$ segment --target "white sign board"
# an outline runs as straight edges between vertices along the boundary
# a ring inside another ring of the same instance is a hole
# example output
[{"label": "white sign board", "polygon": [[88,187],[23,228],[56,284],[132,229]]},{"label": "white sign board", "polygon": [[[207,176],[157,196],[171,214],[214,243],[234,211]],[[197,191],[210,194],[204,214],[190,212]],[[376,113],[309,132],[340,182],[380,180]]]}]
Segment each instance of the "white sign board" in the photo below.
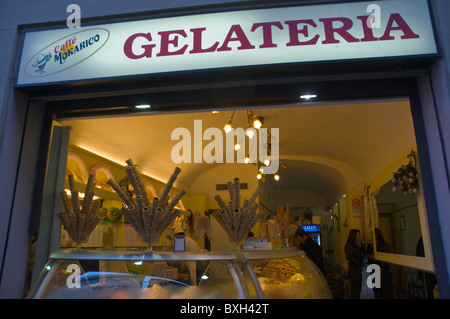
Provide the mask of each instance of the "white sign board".
[{"label": "white sign board", "polygon": [[434,55],[437,51],[427,0],[388,0],[351,3],[286,7],[191,15],[89,26],[83,26],[82,19],[80,28],[25,32],[16,82],[18,86],[79,81],[94,79],[164,73],[168,72],[262,65],[377,58]]}]

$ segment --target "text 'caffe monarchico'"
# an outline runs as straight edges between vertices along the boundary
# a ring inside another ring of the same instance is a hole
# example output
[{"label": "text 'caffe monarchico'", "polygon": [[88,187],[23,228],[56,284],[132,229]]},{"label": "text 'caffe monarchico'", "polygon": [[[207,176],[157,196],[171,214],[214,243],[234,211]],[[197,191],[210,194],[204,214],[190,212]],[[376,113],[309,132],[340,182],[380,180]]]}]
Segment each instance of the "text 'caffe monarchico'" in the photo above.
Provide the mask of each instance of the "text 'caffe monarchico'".
[{"label": "text 'caffe monarchico'", "polygon": [[[442,28],[444,1],[410,0],[345,1],[230,2],[189,1],[176,9],[153,3],[134,9],[111,6],[106,12],[82,3],[80,24],[73,29],[65,15],[37,21],[27,17],[7,20],[17,29],[16,62],[5,107],[16,110],[3,119],[2,138],[2,174],[12,190],[5,193],[2,237],[0,296],[7,298],[264,299],[425,299],[449,298],[450,247],[446,211],[449,203],[448,160],[446,154],[449,75],[445,41],[449,33]],[[195,306],[177,309],[177,313],[197,313]]]}]

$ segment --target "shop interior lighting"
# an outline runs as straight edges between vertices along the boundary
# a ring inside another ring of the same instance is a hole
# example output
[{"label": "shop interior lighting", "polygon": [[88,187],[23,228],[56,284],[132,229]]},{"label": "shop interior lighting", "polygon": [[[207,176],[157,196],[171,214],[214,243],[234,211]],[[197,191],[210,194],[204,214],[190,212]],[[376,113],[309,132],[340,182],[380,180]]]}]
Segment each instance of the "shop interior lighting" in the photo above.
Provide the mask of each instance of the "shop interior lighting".
[{"label": "shop interior lighting", "polygon": [[[251,140],[256,133],[256,130],[259,130],[263,126],[264,122],[264,117],[258,117],[253,110],[247,110],[247,125],[246,134]],[[224,131],[227,133],[231,132],[233,119],[235,113],[235,109],[231,116],[228,120],[224,127]],[[258,170],[257,179],[265,182],[266,177],[264,173],[264,169],[259,162],[258,165]],[[234,148],[236,151],[240,149],[242,141],[235,144]],[[250,159],[248,153],[244,160],[246,164],[250,163]],[[270,166],[270,159],[266,159],[263,164],[266,166]],[[274,174],[273,178],[276,181],[280,180],[280,176],[278,174]],[[269,142],[268,146],[268,150],[267,154],[270,155],[271,151],[271,145]],[[279,160],[281,167],[286,168],[286,164]],[[270,134],[268,131],[268,139],[270,139]],[[212,113],[216,113],[216,111],[212,111]],[[313,96],[309,97],[312,98]]]},{"label": "shop interior lighting", "polygon": [[224,131],[227,133],[231,132],[232,126],[232,120],[235,112],[234,110],[231,116],[224,127]]},{"label": "shop interior lighting", "polygon": [[262,127],[262,118],[257,117],[253,112],[253,123],[252,123],[254,128],[259,129]]},{"label": "shop interior lighting", "polygon": [[[85,193],[79,192],[78,194],[79,198],[83,198],[85,197]],[[71,191],[69,189],[65,189],[65,191],[70,198],[71,196]],[[93,196],[93,200],[96,200],[100,198],[101,197],[99,197],[95,195]]]},{"label": "shop interior lighting", "polygon": [[247,129],[246,132],[247,136],[251,139],[252,139],[255,133],[255,129],[249,124]]},{"label": "shop interior lighting", "polygon": [[227,133],[231,132],[232,126],[232,121],[230,118],[227,123],[224,127],[224,131]]},{"label": "shop interior lighting", "polygon": [[301,95],[300,98],[305,100],[309,100],[317,97],[317,95],[313,94],[303,94],[305,95]]},{"label": "shop interior lighting", "polygon": [[[250,138],[254,137],[255,131],[254,129],[259,129],[262,127],[263,123],[263,118],[261,117],[257,117],[254,111],[248,110],[247,111],[248,123],[246,131],[247,136]],[[227,133],[231,132],[232,127],[232,123],[235,112],[234,110],[231,116],[228,120],[224,127],[225,132]]]},{"label": "shop interior lighting", "polygon": [[142,104],[138,105],[133,106],[137,109],[147,109],[151,108],[151,105],[147,104]]}]

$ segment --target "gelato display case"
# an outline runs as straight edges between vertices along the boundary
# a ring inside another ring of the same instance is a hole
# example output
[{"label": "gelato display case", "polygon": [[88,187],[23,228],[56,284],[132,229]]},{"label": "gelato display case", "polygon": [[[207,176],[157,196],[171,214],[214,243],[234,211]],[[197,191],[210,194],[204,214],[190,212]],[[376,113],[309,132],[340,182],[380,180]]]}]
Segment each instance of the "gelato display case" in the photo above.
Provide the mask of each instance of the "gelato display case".
[{"label": "gelato display case", "polygon": [[249,290],[250,298],[281,299],[332,299],[332,293],[324,276],[314,263],[309,259],[303,251],[297,248],[290,249],[270,250],[251,250],[235,251],[238,263],[242,271]]},{"label": "gelato display case", "polygon": [[221,252],[201,252],[197,253],[185,252],[131,251],[110,251],[67,249],[54,252],[32,286],[27,298],[50,299],[112,299],[116,298],[149,299],[242,299],[279,298],[283,299],[294,298],[298,299],[309,298],[315,299],[332,298],[326,281],[322,274],[300,249],[263,250],[240,250]]},{"label": "gelato display case", "polygon": [[229,252],[203,252],[199,253],[181,252],[127,251],[107,251],[69,249],[56,251],[52,253],[49,260],[33,284],[27,298],[50,299],[112,299],[116,298],[151,299],[242,299],[249,297],[248,291],[240,270],[237,264],[235,255]]}]

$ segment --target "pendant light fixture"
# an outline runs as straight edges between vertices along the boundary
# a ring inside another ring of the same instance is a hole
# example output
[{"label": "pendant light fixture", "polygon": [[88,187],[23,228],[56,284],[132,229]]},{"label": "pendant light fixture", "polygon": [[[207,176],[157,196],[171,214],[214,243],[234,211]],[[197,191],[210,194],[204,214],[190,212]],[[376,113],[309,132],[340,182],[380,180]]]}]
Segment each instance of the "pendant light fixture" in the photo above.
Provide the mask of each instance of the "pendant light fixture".
[{"label": "pendant light fixture", "polygon": [[234,110],[231,116],[224,127],[224,131],[227,133],[231,132],[232,128],[232,120],[235,112]]},{"label": "pendant light fixture", "polygon": [[253,112],[253,123],[252,123],[254,128],[259,129],[262,127],[262,122]]},{"label": "pendant light fixture", "polygon": [[250,140],[251,139],[252,139],[255,134],[255,129],[251,126],[253,125],[248,124],[246,131],[246,133]]},{"label": "pendant light fixture", "polygon": [[[264,119],[262,117],[258,117],[253,110],[247,110],[247,125],[246,134],[249,139],[253,139],[257,131],[262,127],[264,123]],[[264,173],[264,166],[270,166],[270,159],[265,159],[263,164],[258,162],[258,170],[257,179],[265,182],[266,177]],[[224,127],[224,131],[227,133],[231,132],[233,128],[232,123],[235,112],[235,109],[231,116],[228,120]],[[237,152],[241,147],[240,142],[235,144],[234,148]],[[244,160],[246,164],[250,163],[250,158],[248,153]],[[267,153],[270,157],[271,151],[271,145],[272,144],[268,143],[268,151]],[[274,174],[274,180],[278,181],[281,177],[277,174]],[[280,165],[284,168],[286,168],[286,165],[280,161]],[[270,132],[266,132],[269,134],[268,138],[270,141]]]}]

